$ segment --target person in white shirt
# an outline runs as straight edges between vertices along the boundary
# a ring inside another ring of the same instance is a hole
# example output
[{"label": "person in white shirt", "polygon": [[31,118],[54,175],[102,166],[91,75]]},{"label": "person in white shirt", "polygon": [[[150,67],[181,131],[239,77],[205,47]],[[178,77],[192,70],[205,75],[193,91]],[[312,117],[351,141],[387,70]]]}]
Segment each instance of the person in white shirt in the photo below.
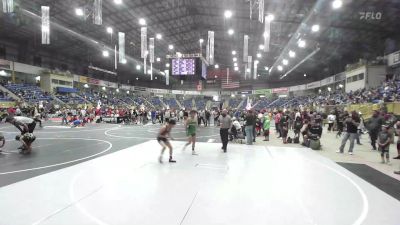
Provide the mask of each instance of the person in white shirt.
[{"label": "person in white shirt", "polygon": [[336,116],[331,112],[328,116],[327,118],[328,120],[328,131],[331,132],[335,121],[336,120]]},{"label": "person in white shirt", "polygon": [[13,125],[19,130],[20,130],[22,135],[26,133],[33,133],[34,130],[36,126],[36,122],[31,118],[20,116],[14,116],[16,117],[9,116],[11,117],[7,117],[5,122],[7,122]]}]

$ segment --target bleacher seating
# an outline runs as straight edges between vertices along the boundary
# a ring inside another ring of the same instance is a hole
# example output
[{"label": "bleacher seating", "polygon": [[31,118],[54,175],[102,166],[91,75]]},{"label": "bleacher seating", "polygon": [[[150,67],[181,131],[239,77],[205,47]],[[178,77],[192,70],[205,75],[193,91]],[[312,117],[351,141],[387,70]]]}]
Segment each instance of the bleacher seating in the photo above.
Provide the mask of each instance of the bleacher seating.
[{"label": "bleacher seating", "polygon": [[36,103],[40,101],[45,101],[49,102],[53,100],[53,99],[50,94],[46,93],[40,88],[34,84],[6,84],[4,87],[6,88],[16,95],[20,97],[25,101],[31,103]]},{"label": "bleacher seating", "polygon": [[203,99],[195,99],[196,106],[197,110],[204,110],[206,106],[206,101]]},{"label": "bleacher seating", "polygon": [[67,104],[83,104],[86,102],[83,99],[77,96],[73,96],[67,95],[58,94],[55,96],[63,102]]},{"label": "bleacher seating", "polygon": [[164,98],[164,103],[171,108],[178,109],[176,108],[180,108],[179,107],[176,100],[172,98],[173,99],[168,99]]},{"label": "bleacher seating", "polygon": [[242,100],[240,99],[232,98],[230,99],[229,100],[229,108],[233,109],[237,108]]},{"label": "bleacher seating", "polygon": [[191,98],[189,99],[185,99],[182,103],[184,104],[182,106],[186,109],[192,109],[193,108],[192,99]]}]

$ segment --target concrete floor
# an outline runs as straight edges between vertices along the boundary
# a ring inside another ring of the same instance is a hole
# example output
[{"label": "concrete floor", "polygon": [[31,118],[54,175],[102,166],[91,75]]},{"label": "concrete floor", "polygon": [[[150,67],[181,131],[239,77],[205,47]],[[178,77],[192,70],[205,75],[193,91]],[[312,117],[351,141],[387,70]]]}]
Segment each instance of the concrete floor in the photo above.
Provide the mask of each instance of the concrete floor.
[{"label": "concrete floor", "polygon": [[[198,156],[192,156],[188,150],[182,151],[184,132],[180,125],[172,134],[179,140],[174,141],[176,164],[158,164],[157,159],[160,147],[154,139],[158,126],[135,127],[110,125],[91,125],[85,128],[67,129],[50,124],[42,130],[35,132],[38,138],[31,156],[22,156],[14,151],[18,144],[10,141],[6,143],[5,154],[0,155],[0,206],[1,210],[0,225],[20,225],[35,224],[52,225],[75,224],[83,225],[166,224],[306,224],[390,224],[399,225],[398,212],[400,202],[335,163],[318,152],[292,145],[283,145],[273,138],[270,143],[250,146],[237,144],[228,144],[228,154],[221,153],[219,140],[217,128],[201,128],[199,134],[201,143],[197,144]],[[0,127],[8,140],[16,134],[12,127]]]}]

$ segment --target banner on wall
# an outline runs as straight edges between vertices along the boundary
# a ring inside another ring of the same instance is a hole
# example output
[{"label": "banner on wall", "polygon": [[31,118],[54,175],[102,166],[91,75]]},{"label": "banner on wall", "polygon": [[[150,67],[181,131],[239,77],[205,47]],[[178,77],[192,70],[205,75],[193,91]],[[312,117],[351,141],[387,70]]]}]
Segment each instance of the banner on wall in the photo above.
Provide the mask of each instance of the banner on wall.
[{"label": "banner on wall", "polygon": [[100,80],[92,78],[87,78],[88,83],[90,84],[99,85],[100,84]]},{"label": "banner on wall", "polygon": [[172,90],[172,94],[184,94],[184,91],[178,90]]},{"label": "banner on wall", "polygon": [[317,82],[314,82],[307,84],[307,89],[319,88],[321,83],[320,81],[315,81]]},{"label": "banner on wall", "polygon": [[79,78],[79,82],[82,83],[86,83],[84,84],[88,83],[88,78],[84,76],[80,76]]},{"label": "banner on wall", "polygon": [[254,90],[254,94],[261,95],[265,95],[272,94],[272,90],[270,89],[257,89],[259,90]]},{"label": "banner on wall", "polygon": [[326,78],[322,80],[321,79],[320,86],[323,86],[331,84],[335,82],[334,76]]},{"label": "banner on wall", "polygon": [[286,93],[290,90],[289,89],[285,87],[286,88],[278,88],[272,89],[272,93]]},{"label": "banner on wall", "polygon": [[11,62],[7,60],[0,59],[0,68],[5,69],[11,70]]}]

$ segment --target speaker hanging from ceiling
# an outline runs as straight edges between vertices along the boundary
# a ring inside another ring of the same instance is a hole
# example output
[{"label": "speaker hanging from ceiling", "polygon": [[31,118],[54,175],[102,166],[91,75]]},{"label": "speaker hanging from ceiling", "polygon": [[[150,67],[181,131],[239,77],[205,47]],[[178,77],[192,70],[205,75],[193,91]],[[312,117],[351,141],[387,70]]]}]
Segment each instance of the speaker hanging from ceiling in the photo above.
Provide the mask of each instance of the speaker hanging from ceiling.
[{"label": "speaker hanging from ceiling", "polygon": [[248,35],[244,35],[244,40],[243,55],[243,62],[247,62],[248,58],[248,51],[249,41],[249,37]]},{"label": "speaker hanging from ceiling", "polygon": [[118,32],[118,36],[119,52],[118,50],[119,56],[119,63],[124,63],[126,62],[125,47],[125,33],[121,32]]},{"label": "speaker hanging from ceiling", "polygon": [[267,18],[269,17],[267,16],[265,16],[265,22],[264,20],[265,24],[264,22],[265,27],[264,34],[264,52],[269,52],[270,44],[270,28],[271,20]]},{"label": "speaker hanging from ceiling", "polygon": [[153,80],[153,64],[155,61],[154,53],[155,43],[154,38],[149,38],[149,56],[150,54],[149,58],[151,66],[150,72],[151,70],[150,76],[151,74],[151,80]]},{"label": "speaker hanging from ceiling", "polygon": [[208,39],[207,43],[206,54],[207,54],[206,59],[209,63],[211,65],[213,65],[215,60],[214,59],[214,38],[215,40],[214,34],[215,36],[214,31],[208,31]]}]

